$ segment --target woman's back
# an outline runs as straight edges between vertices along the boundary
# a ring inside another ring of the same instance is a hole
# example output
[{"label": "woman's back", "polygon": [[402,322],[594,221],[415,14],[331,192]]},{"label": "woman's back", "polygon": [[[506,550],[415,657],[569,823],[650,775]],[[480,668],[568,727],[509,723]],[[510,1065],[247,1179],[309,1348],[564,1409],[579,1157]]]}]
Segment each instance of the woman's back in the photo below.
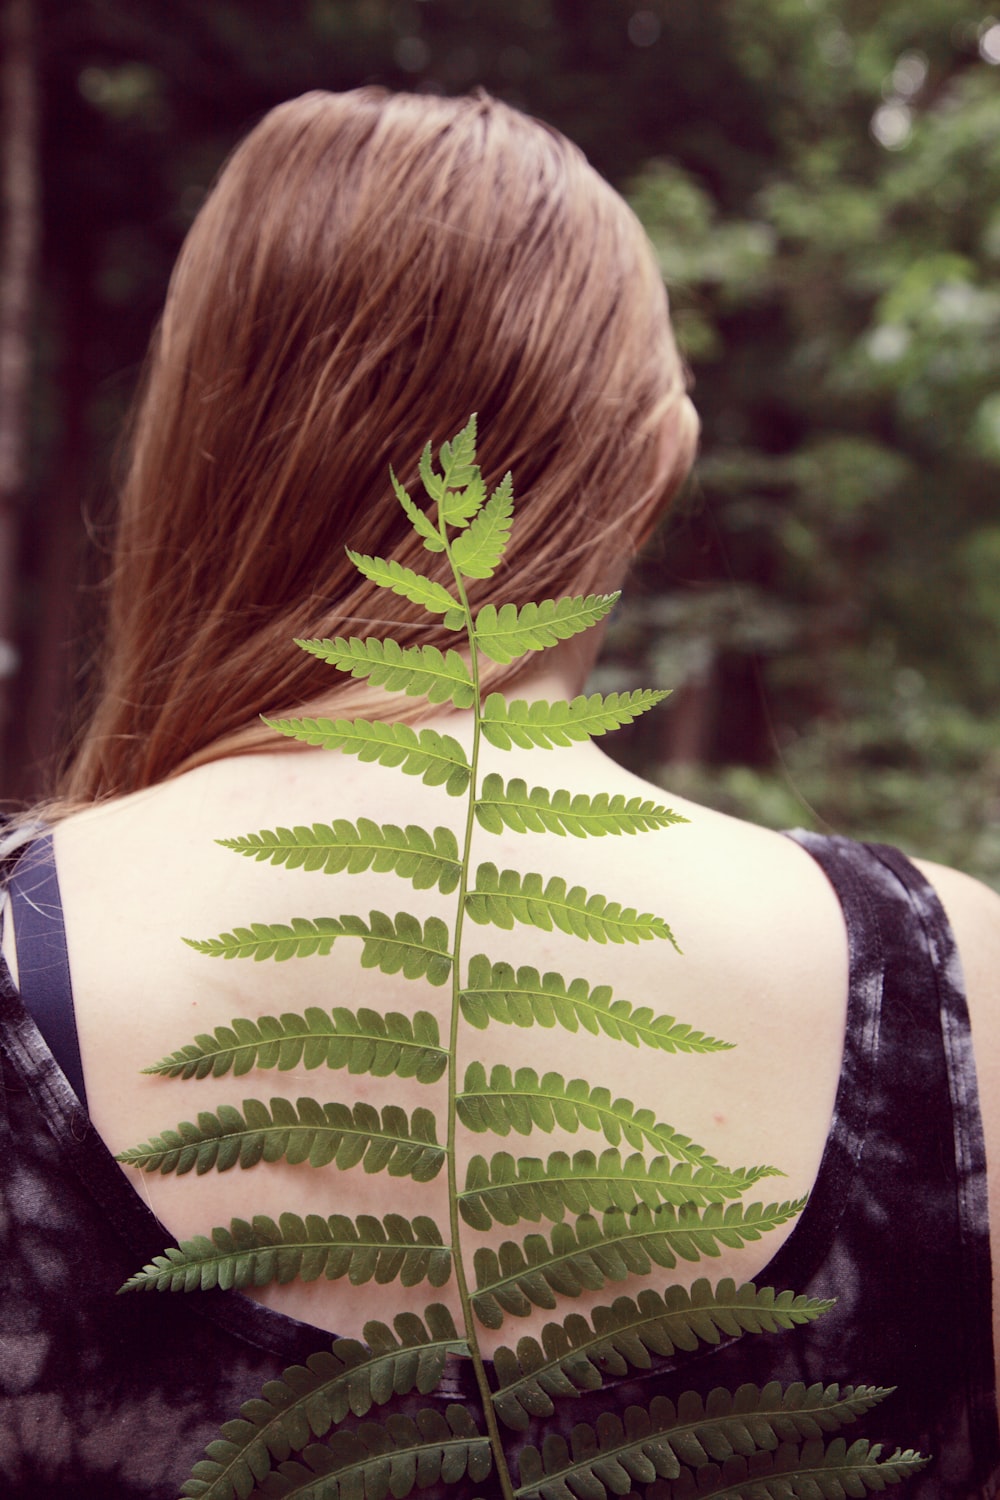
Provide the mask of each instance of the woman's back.
[{"label": "woman's back", "polygon": [[[231,1019],[338,1005],[434,1014],[446,1036],[450,991],[359,968],[359,942],[344,939],[330,954],[276,965],[213,960],[184,947],[182,937],[206,938],[248,923],[402,910],[452,921],[454,900],[405,886],[394,874],[333,875],[274,869],[215,846],[213,839],[358,815],[393,824],[455,824],[460,802],[385,769],[333,754],[255,756],[204,768],[166,786],[65,822],[57,829],[56,848],[90,1110],[104,1137],[117,1152],[221,1102],[306,1094],[414,1108],[445,1096],[415,1081],[304,1071],[181,1083],[140,1076],[140,1070]],[[810,1190],[826,1138],[839,1071],[847,987],[847,941],[835,897],[818,868],[790,840],[693,808],[692,822],[637,838],[578,839],[479,833],[472,860],[553,875],[667,919],[684,954],[665,941],[602,946],[523,927],[509,933],[465,925],[464,956],[485,950],[492,959],[612,985],[614,995],[734,1044],[734,1051],[670,1056],[556,1028],[495,1026],[463,1032],[460,1069],[473,1060],[583,1078],[647,1109],[729,1166],[771,1164],[787,1175],[760,1184],[767,1201],[799,1198]],[[239,1212],[331,1212],[334,1201],[360,1211],[429,1212],[445,1221],[442,1179],[422,1184],[371,1176],[274,1168],[197,1180],[145,1176],[144,1189],[153,1208],[180,1238]],[[576,792],[655,793],[590,746],[583,750],[493,755],[506,774]],[[339,1332],[355,1332],[384,1304],[385,1290],[332,1282],[274,1292],[275,1303]],[[772,1255],[792,1222],[720,1268],[744,1280]],[[594,1144],[588,1136],[558,1133],[529,1142],[530,1155]],[[117,913],[111,942],[104,914]]]}]

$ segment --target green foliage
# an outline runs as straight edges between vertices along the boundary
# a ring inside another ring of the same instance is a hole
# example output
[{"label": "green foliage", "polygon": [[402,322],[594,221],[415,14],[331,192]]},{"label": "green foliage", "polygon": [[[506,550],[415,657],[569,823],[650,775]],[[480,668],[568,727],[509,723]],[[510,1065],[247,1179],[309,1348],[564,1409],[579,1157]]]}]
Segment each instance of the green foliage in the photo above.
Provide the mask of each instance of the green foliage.
[{"label": "green foliage", "polygon": [[261,1396],[243,1404],[239,1418],[224,1424],[221,1437],[210,1445],[206,1459],[197,1464],[182,1493],[203,1500],[228,1500],[250,1493],[256,1478],[264,1478],[272,1466],[287,1460],[292,1451],[303,1449],[349,1415],[364,1417],[372,1407],[415,1390],[427,1395],[439,1385],[447,1356],[468,1354],[447,1308],[435,1303],[426,1311],[426,1322],[412,1314],[399,1314],[394,1321],[395,1333],[384,1324],[371,1321],[364,1330],[367,1347],[353,1339],[336,1339],[330,1349],[310,1356],[305,1365],[290,1366],[279,1381],[270,1381]]},{"label": "green foliage", "polygon": [[555,928],[565,933],[600,943],[636,943],[658,937],[675,942],[666,921],[650,913],[639,914],[634,908],[625,908],[599,894],[589,894],[580,886],[567,887],[565,879],[556,875],[545,882],[537,873],[522,875],[514,870],[499,871],[490,861],[478,865],[473,888],[466,897],[466,911],[474,922],[511,929],[518,921],[550,932]]},{"label": "green foliage", "polygon": [[562,747],[601,735],[626,725],[664,700],[668,695],[667,691],[637,690],[627,693],[580,695],[570,702],[558,701],[553,702],[516,700],[509,702],[498,693],[490,694],[482,707],[482,734],[492,745],[505,750],[515,745],[524,749]]},{"label": "green foliage", "polygon": [[[301,1068],[416,1080],[444,1110],[301,1097],[219,1105],[120,1154],[123,1165],[176,1176],[275,1165],[334,1169],[337,1202],[349,1195],[352,1168],[425,1182],[445,1177],[449,1236],[428,1216],[348,1214],[239,1218],[167,1250],[127,1281],[123,1290],[193,1292],[346,1277],[353,1284],[454,1285],[461,1321],[440,1305],[365,1327],[367,1345],[340,1339],[246,1403],[195,1467],[183,1493],[200,1499],[401,1500],[416,1486],[482,1482],[495,1467],[503,1500],[597,1500],[652,1484],[654,1495],[838,1496],[881,1489],[921,1467],[922,1458],[824,1438],[862,1415],[889,1392],[869,1387],[747,1385],[612,1411],[511,1454],[499,1424],[522,1433],[563,1399],[599,1390],[606,1376],[654,1369],[656,1359],[747,1334],[786,1331],[822,1316],[831,1302],[722,1280],[654,1288],[651,1273],[737,1250],[797,1216],[805,1201],[744,1201],[776,1167],[726,1166],[650,1109],[583,1079],[472,1059],[459,1079],[459,1039],[494,1024],[582,1031],[612,1043],[695,1057],[729,1049],[684,1021],[613,996],[612,987],[466,952],[464,921],[509,930],[520,924],[606,945],[675,940],[666,920],[554,877],[472,862],[472,838],[514,831],[590,837],[663,832],[683,819],[647,799],[555,791],[480,773],[480,745],[552,749],[631,723],[666,695],[645,690],[531,704],[480,691],[480,659],[506,664],[525,652],[546,648],[605,618],[617,595],[472,608],[463,580],[490,578],[509,538],[513,489],[508,475],[489,498],[476,462],[476,418],[440,449],[438,471],[428,446],[418,468],[434,512],[419,508],[394,477],[395,494],[417,535],[450,566],[454,591],[390,560],[350,554],[363,576],[463,630],[467,655],[367,638],[298,642],[329,665],[388,689],[472,709],[472,752],[440,732],[358,720],[284,719],[273,726],[288,737],[397,768],[466,801],[464,846],[447,827],[381,824],[365,817],[269,829],[218,841],[232,852],[264,864],[329,874],[381,871],[453,902],[451,916],[324,916],[250,925],[189,944],[205,956],[262,960],[325,957],[342,938],[361,940],[360,966],[450,989],[447,1028],[427,1009],[412,1015],[341,1006],[234,1021],[195,1038],[146,1071],[168,1078],[204,1079]],[[558,1130],[602,1137],[601,1149],[472,1155],[460,1178],[461,1150],[475,1134],[523,1137]],[[437,1393],[448,1354],[471,1360],[481,1407],[435,1405],[404,1415],[394,1398]],[[496,1352],[491,1378],[480,1333],[587,1293],[589,1305]],[[623,1294],[591,1307],[592,1295],[632,1282]],[[497,1244],[498,1224],[522,1235]]]},{"label": "green foliage", "polygon": [[506,664],[527,652],[544,649],[590,628],[606,617],[621,595],[614,593],[524,605],[502,604],[498,610],[493,604],[486,604],[476,615],[474,629],[476,645],[481,653],[497,663]]},{"label": "green foliage", "polygon": [[268,1106],[257,1100],[245,1100],[243,1112],[228,1104],[199,1114],[197,1125],[187,1121],[140,1146],[128,1149],[118,1157],[123,1163],[163,1174],[228,1170],[237,1164],[243,1168],[280,1160],[320,1167],[333,1163],[342,1171],[361,1162],[368,1173],[386,1170],[393,1176],[410,1176],[419,1181],[430,1181],[442,1167],[444,1156],[435,1136],[435,1118],[429,1110],[419,1107],[409,1119],[399,1106],[384,1105],[381,1114],[362,1100],[351,1107],[336,1101],[319,1102],[303,1097],[294,1104],[278,1096]]},{"label": "green foliage", "polygon": [[310,827],[282,828],[218,842],[256,860],[313,871],[358,873],[370,867],[379,872],[393,870],[421,890],[436,886],[445,895],[458,885],[461,863],[457,842],[451,830],[442,826],[430,833],[417,826],[378,825],[363,817],[355,824],[340,818],[331,825],[315,823]]},{"label": "green foliage", "polygon": [[448,933],[444,923],[434,916],[423,923],[403,912],[394,918],[372,910],[369,923],[356,916],[310,919],[296,918],[289,924],[254,923],[250,928],[239,927],[214,939],[184,941],[197,951],[213,957],[285,961],[293,957],[327,956],[337,938],[356,937],[362,938],[362,966],[414,979],[425,977],[436,986],[447,982],[451,967]]},{"label": "green foliage", "polygon": [[360,720],[302,719],[264,720],[272,728],[286,736],[315,747],[340,750],[348,754],[355,754],[363,761],[398,767],[406,774],[419,776],[426,786],[444,786],[450,795],[461,796],[467,789],[471,772],[464,749],[454,738],[426,728],[418,731],[405,724]]},{"label": "green foliage", "polygon": [[501,1347],[495,1358],[497,1388],[493,1405],[507,1426],[524,1430],[531,1416],[550,1415],[554,1409],[552,1398],[600,1388],[605,1373],[621,1377],[631,1369],[649,1370],[655,1355],[670,1356],[678,1349],[695,1350],[700,1342],[717,1344],[721,1337],[791,1328],[814,1320],[833,1307],[833,1301],[803,1297],[746,1284],[739,1288],[727,1277],[714,1290],[706,1278],[698,1278],[689,1290],[671,1285],[662,1296],[648,1287],[635,1299],[622,1295],[609,1307],[597,1309],[591,1322],[579,1314],[571,1314],[562,1324],[548,1323],[540,1340],[522,1337],[515,1352]]},{"label": "green foliage", "polygon": [[[609,1412],[595,1430],[583,1423],[574,1428],[570,1443],[557,1434],[547,1440],[541,1452],[530,1446],[521,1453],[522,1497],[541,1496],[545,1500],[577,1500],[580,1495],[626,1494],[638,1483],[680,1478],[683,1464],[702,1467],[747,1451],[774,1449],[790,1433],[796,1436],[832,1429],[868,1409],[889,1392],[863,1387],[854,1388],[790,1386],[784,1394],[776,1382],[761,1389],[744,1385],[732,1399],[723,1391],[714,1391],[706,1404],[692,1392],[676,1406],[666,1397],[655,1397],[648,1408],[628,1407],[623,1421]],[[841,1439],[824,1453],[820,1443],[806,1443],[797,1460],[805,1466],[790,1478],[813,1479],[810,1469],[830,1469],[837,1464],[856,1481],[866,1478],[874,1487],[922,1467],[922,1462],[900,1454],[896,1476],[873,1462],[880,1450],[853,1444],[849,1456]],[[842,1496],[845,1490],[834,1488],[839,1476],[827,1472],[828,1488],[818,1485],[820,1495]]]},{"label": "green foliage", "polygon": [[669,1052],[681,1051],[706,1052],[728,1049],[732,1044],[714,1039],[669,1015],[655,1016],[649,1007],[633,1007],[627,1000],[613,1000],[611,986],[601,985],[591,988],[584,979],[573,979],[568,985],[556,972],[540,976],[537,970],[525,965],[516,971],[507,963],[491,964],[484,954],[474,954],[469,962],[468,981],[459,996],[463,1019],[478,1029],[484,1029],[492,1019],[503,1024],[555,1026],[575,1033],[580,1027],[594,1035],[602,1033],[614,1040],[623,1040],[634,1046],[644,1044]]},{"label": "green foliage", "polygon": [[420,1082],[435,1083],[447,1066],[447,1054],[441,1045],[437,1019],[428,1011],[417,1011],[412,1019],[396,1011],[382,1015],[364,1006],[355,1012],[340,1006],[329,1011],[309,1006],[302,1017],[288,1012],[277,1018],[263,1015],[257,1022],[235,1017],[230,1027],[218,1027],[211,1035],[206,1033],[143,1072],[171,1077],[198,1078],[223,1076],[231,1070],[238,1077],[256,1068],[284,1071],[324,1066],[380,1076],[416,1077]]},{"label": "green foliage", "polygon": [[638,796],[626,799],[623,794],[573,794],[560,790],[550,793],[544,786],[529,790],[523,779],[515,778],[505,784],[499,775],[490,772],[483,780],[481,794],[474,807],[479,826],[490,832],[499,833],[506,827],[518,832],[550,832],[562,835],[568,833],[580,837],[642,832],[686,822],[683,817]]},{"label": "green foliage", "polygon": [[302,649],[357,678],[369,678],[373,685],[424,697],[436,704],[449,701],[459,708],[471,708],[474,698],[474,690],[468,667],[456,650],[444,653],[432,646],[401,647],[392,640],[338,638],[334,640],[296,641]]},{"label": "green foliage", "polygon": [[250,1221],[232,1219],[229,1229],[214,1228],[210,1237],[197,1236],[165,1251],[124,1284],[122,1291],[138,1290],[184,1292],[285,1284],[296,1279],[308,1282],[324,1275],[329,1281],[346,1275],[354,1286],[370,1281],[386,1284],[398,1278],[405,1287],[426,1280],[437,1288],[447,1283],[451,1274],[451,1254],[433,1220],[419,1215],[412,1222],[393,1212],[381,1219],[363,1213],[355,1221],[342,1214],[301,1216],[283,1212],[278,1223],[263,1214]]}]

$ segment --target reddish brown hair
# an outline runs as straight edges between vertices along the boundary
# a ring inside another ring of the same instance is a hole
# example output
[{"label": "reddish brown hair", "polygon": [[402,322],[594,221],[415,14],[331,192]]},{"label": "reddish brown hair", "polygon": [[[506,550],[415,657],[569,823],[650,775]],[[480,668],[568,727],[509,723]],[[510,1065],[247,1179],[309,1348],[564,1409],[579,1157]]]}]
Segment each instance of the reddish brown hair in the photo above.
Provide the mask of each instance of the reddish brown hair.
[{"label": "reddish brown hair", "polygon": [[[535,599],[608,588],[687,469],[695,440],[661,280],[643,231],[628,208],[560,134],[487,97],[445,99],[363,90],[340,96],[312,93],[273,110],[234,153],[195,222],[180,255],[133,418],[109,592],[107,644],[97,705],[61,789],[69,804],[128,793],[203,761],[273,744],[258,714],[293,711],[332,691],[337,675],[292,645],[293,636],[391,633],[402,642],[442,640],[426,616],[393,596],[392,605],[347,562],[345,544],[432,572],[441,562],[420,549],[388,487],[388,466],[414,484],[417,455],[428,437],[437,446],[478,410],[481,466],[490,483],[511,467],[517,484],[514,541],[497,578],[474,587],[473,602]],[[344,679],[336,712],[372,712],[372,690]],[[393,716],[419,708],[412,700],[395,698]],[[510,678],[517,667],[494,670],[489,687]]]}]

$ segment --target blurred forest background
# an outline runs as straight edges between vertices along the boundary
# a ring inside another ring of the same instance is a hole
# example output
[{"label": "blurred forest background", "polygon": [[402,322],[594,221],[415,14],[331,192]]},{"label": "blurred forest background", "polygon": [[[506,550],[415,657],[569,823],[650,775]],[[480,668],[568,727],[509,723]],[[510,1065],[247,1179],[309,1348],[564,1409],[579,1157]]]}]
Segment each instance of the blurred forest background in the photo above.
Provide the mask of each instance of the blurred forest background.
[{"label": "blurred forest background", "polygon": [[226,152],[271,104],[304,90],[370,83],[456,93],[480,85],[560,127],[632,201],[656,243],[705,424],[697,479],[641,569],[616,620],[600,685],[675,687],[668,709],[641,722],[618,753],[676,790],[774,826],[803,825],[889,840],[1000,882],[1000,19],[969,0],[327,0],[3,0],[6,225],[0,270],[0,670],[4,690],[0,796],[31,796],[85,686],[111,498],[112,448],[180,240]]}]

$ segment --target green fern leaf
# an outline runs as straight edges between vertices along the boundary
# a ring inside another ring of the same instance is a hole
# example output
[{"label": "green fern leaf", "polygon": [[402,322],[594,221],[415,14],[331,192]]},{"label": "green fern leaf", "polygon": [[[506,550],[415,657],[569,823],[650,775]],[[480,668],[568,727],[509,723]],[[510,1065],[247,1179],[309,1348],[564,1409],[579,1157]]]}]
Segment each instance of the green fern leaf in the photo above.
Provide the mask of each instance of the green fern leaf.
[{"label": "green fern leaf", "polygon": [[433,472],[430,443],[426,446],[420,461],[421,477],[428,492],[437,501],[440,518],[451,528],[464,529],[481,508],[485,497],[485,489],[476,460],[477,417],[474,413],[464,428],[452,440],[443,442],[439,451],[442,474],[440,478]]},{"label": "green fern leaf", "polygon": [[407,1287],[426,1280],[436,1287],[444,1285],[451,1275],[451,1253],[434,1221],[421,1215],[411,1221],[397,1214],[387,1214],[384,1220],[363,1213],[354,1221],[339,1213],[326,1218],[311,1214],[304,1219],[286,1212],[277,1223],[265,1215],[255,1216],[252,1222],[233,1218],[228,1229],[216,1227],[209,1237],[199,1235],[168,1249],[125,1283],[120,1291],[187,1291],[255,1287],[295,1280],[312,1281],[323,1275],[329,1280],[347,1276],[355,1286],[374,1280],[380,1284],[398,1280]]},{"label": "green fern leaf", "polygon": [[364,1101],[352,1105],[301,1098],[295,1103],[277,1096],[269,1106],[253,1098],[243,1101],[243,1112],[228,1104],[198,1114],[197,1124],[187,1121],[140,1146],[125,1150],[115,1159],[146,1171],[183,1175],[194,1169],[199,1176],[212,1170],[225,1171],[238,1165],[247,1170],[262,1160],[271,1164],[282,1159],[293,1165],[305,1162],[316,1168],[333,1163],[342,1171],[361,1162],[368,1173],[386,1170],[392,1176],[408,1176],[426,1182],[436,1176],[445,1158],[445,1149],[437,1143],[435,1117],[429,1109],[417,1108],[410,1119],[398,1105],[385,1105],[381,1113]]},{"label": "green fern leaf", "polygon": [[451,629],[461,629],[465,624],[465,614],[458,600],[441,584],[394,561],[357,553],[346,548],[348,557],[360,572],[379,587],[388,589],[433,613],[445,615],[444,625]]},{"label": "green fern leaf", "polygon": [[265,719],[264,723],[286,736],[310,745],[356,755],[363,761],[398,767],[406,774],[419,776],[424,783],[432,786],[443,785],[451,796],[463,795],[469,784],[471,771],[464,748],[451,736],[429,729],[415,730],[404,724],[379,721],[314,718]]},{"label": "green fern leaf", "polygon": [[507,963],[494,963],[479,953],[470,959],[467,984],[460,996],[463,1018],[472,1026],[484,1030],[491,1020],[526,1027],[536,1024],[546,1027],[560,1026],[574,1034],[582,1026],[588,1033],[625,1041],[633,1046],[647,1045],[669,1053],[706,1053],[731,1049],[733,1044],[713,1038],[668,1015],[656,1016],[649,1007],[636,1007],[624,1000],[613,1001],[611,986],[601,985],[590,988],[585,980],[576,977],[568,984],[556,972],[540,976],[537,970],[526,965],[515,970]]},{"label": "green fern leaf", "polygon": [[820,1439],[802,1445],[782,1444],[773,1452],[759,1451],[748,1458],[735,1454],[719,1465],[712,1463],[699,1467],[697,1474],[683,1467],[677,1479],[657,1486],[658,1500],[796,1500],[839,1500],[872,1492],[882,1493],[887,1486],[898,1484],[924,1469],[930,1460],[910,1449],[897,1451],[881,1460],[882,1445],[859,1439],[848,1448],[843,1438],[835,1438],[826,1448]]},{"label": "green fern leaf", "polygon": [[314,919],[293,918],[291,924],[252,924],[250,928],[239,927],[216,938],[202,940],[184,939],[187,945],[208,956],[226,958],[251,957],[257,961],[328,955],[337,938],[356,937],[363,939],[362,968],[378,968],[388,974],[402,973],[407,978],[426,977],[431,984],[442,985],[449,979],[451,968],[448,930],[441,920],[432,916],[423,924],[407,913],[398,913],[395,919],[373,909],[368,923],[358,916],[326,917]]},{"label": "green fern leaf", "polygon": [[475,640],[480,651],[498,664],[507,664],[530,651],[545,649],[588,629],[606,617],[621,596],[617,593],[531,602],[519,607],[512,603],[503,604],[498,611],[494,604],[486,604],[475,618]]},{"label": "green fern leaf", "polygon": [[474,889],[466,895],[466,910],[471,919],[482,925],[491,924],[510,930],[518,921],[550,932],[555,927],[564,933],[600,943],[636,943],[654,938],[665,938],[678,948],[667,922],[651,913],[639,913],[599,894],[588,894],[581,885],[569,888],[562,877],[551,877],[544,885],[541,875],[507,869],[501,873],[493,863],[483,862],[477,868]]},{"label": "green fern leaf", "polygon": [[464,429],[451,440],[443,442],[439,451],[442,472],[439,476],[433,468],[431,443],[427,443],[420,457],[419,472],[427,494],[437,503],[439,517],[448,527],[463,530],[480,509],[485,498],[485,489],[479,469],[475,462],[476,418],[474,414]]},{"label": "green fern leaf", "polygon": [[296,640],[300,648],[356,678],[368,678],[373,685],[411,696],[424,696],[433,704],[451,701],[457,708],[472,708],[475,694],[468,666],[456,650],[450,649],[445,654],[433,646],[415,646],[401,647],[392,639],[338,637],[332,640]]},{"label": "green fern leaf", "polygon": [[572,794],[564,790],[551,792],[541,786],[529,790],[524,779],[515,778],[506,783],[497,773],[491,773],[485,777],[475,808],[477,820],[486,831],[499,834],[506,828],[516,832],[547,832],[580,837],[643,832],[688,822],[686,818],[647,799],[602,793],[595,796]]},{"label": "green fern leaf", "polygon": [[395,495],[408,518],[414,530],[421,538],[425,549],[433,553],[445,552],[445,543],[430,518],[415,504],[390,467],[390,478]]},{"label": "green fern leaf", "polygon": [[592,1215],[581,1215],[574,1224],[555,1223],[549,1239],[540,1234],[529,1234],[520,1244],[506,1240],[497,1251],[484,1246],[476,1250],[474,1260],[477,1290],[472,1299],[475,1313],[484,1327],[501,1328],[505,1312],[525,1317],[536,1307],[555,1309],[558,1296],[575,1296],[636,1275],[647,1275],[654,1264],[668,1269],[676,1264],[678,1257],[691,1261],[720,1254],[719,1244],[737,1248],[800,1213],[805,1200],[766,1205],[713,1204],[701,1211],[692,1205],[663,1204],[651,1210],[643,1203],[627,1214],[613,1209],[600,1222]]},{"label": "green fern leaf", "polygon": [[568,702],[563,700],[553,702],[516,700],[509,702],[499,693],[490,694],[483,705],[482,732],[489,742],[500,749],[510,749],[513,744],[525,749],[561,747],[602,735],[629,723],[670,695],[667,691],[636,690],[626,693],[581,695]]},{"label": "green fern leaf", "polygon": [[509,542],[513,509],[513,476],[508,472],[503,478],[484,507],[468,527],[451,544],[451,560],[465,578],[486,579],[491,578]]},{"label": "green fern leaf", "polygon": [[280,1017],[262,1016],[256,1022],[236,1017],[229,1027],[220,1026],[212,1033],[201,1033],[190,1043],[142,1072],[160,1076],[189,1078],[222,1077],[231,1071],[239,1077],[256,1068],[290,1071],[301,1066],[308,1070],[323,1066],[379,1076],[415,1077],[420,1083],[436,1083],[447,1066],[447,1051],[441,1045],[437,1018],[428,1011],[417,1011],[411,1019],[398,1011],[381,1014],[363,1006],[355,1013],[342,1006],[328,1011],[310,1006],[302,1016],[287,1012]]},{"label": "green fern leaf", "polygon": [[489,1439],[479,1434],[473,1418],[464,1405],[448,1405],[444,1414],[428,1408],[420,1412],[415,1421],[401,1414],[390,1415],[384,1423],[364,1422],[351,1429],[335,1432],[326,1444],[311,1444],[297,1461],[288,1461],[266,1476],[253,1495],[261,1500],[386,1500],[387,1495],[403,1500],[415,1486],[455,1483],[465,1478],[477,1485],[489,1475],[493,1463]]},{"label": "green fern leaf", "polygon": [[624,1141],[638,1151],[650,1145],[658,1154],[713,1170],[721,1180],[742,1181],[742,1174],[724,1167],[700,1146],[665,1123],[657,1121],[652,1110],[636,1107],[625,1098],[613,1099],[608,1088],[592,1086],[582,1079],[566,1081],[552,1070],[540,1078],[534,1069],[523,1067],[512,1073],[508,1065],[496,1064],[487,1078],[484,1066],[476,1060],[466,1068],[463,1091],[457,1095],[456,1104],[461,1122],[470,1130],[507,1136],[512,1130],[525,1136],[535,1129],[576,1131],[580,1127],[601,1132],[613,1147]]},{"label": "green fern leaf", "polygon": [[[665,1396],[654,1397],[648,1408],[627,1407],[623,1419],[612,1413],[603,1413],[595,1429],[583,1423],[573,1429],[569,1443],[559,1434],[549,1434],[540,1453],[531,1445],[521,1453],[518,1497],[541,1496],[545,1500],[604,1500],[609,1489],[613,1494],[627,1494],[636,1484],[680,1477],[682,1464],[704,1465],[755,1452],[756,1447],[775,1449],[787,1434],[812,1440],[855,1419],[889,1392],[868,1387],[806,1386],[795,1384],[783,1391],[777,1381],[761,1389],[745,1384],[733,1395],[718,1388],[704,1401],[695,1391],[684,1392],[676,1405]],[[824,1459],[821,1441],[813,1449],[809,1466],[819,1472]],[[804,1495],[843,1495],[843,1490],[801,1490]],[[827,1449],[839,1460],[847,1455],[843,1441]],[[864,1460],[857,1444],[858,1468],[872,1455],[866,1443]]]},{"label": "green fern leaf", "polygon": [[689,1290],[676,1284],[668,1286],[662,1295],[647,1287],[636,1298],[618,1297],[610,1307],[593,1308],[590,1319],[573,1313],[562,1323],[547,1323],[540,1340],[525,1336],[518,1341],[516,1353],[503,1345],[495,1350],[494,1367],[498,1384],[492,1401],[499,1416],[513,1429],[525,1430],[531,1418],[553,1414],[553,1399],[600,1389],[606,1377],[624,1377],[630,1369],[649,1370],[653,1356],[669,1357],[678,1350],[693,1351],[700,1342],[716,1345],[723,1338],[783,1330],[815,1320],[835,1304],[831,1301],[745,1284],[737,1288],[732,1278],[723,1278],[714,1290],[707,1278],[698,1278]]},{"label": "green fern leaf", "polygon": [[378,873],[394,872],[420,889],[436,887],[446,895],[458,885],[461,872],[461,858],[454,832],[440,825],[431,833],[411,823],[404,829],[392,824],[380,825],[363,816],[355,823],[339,818],[328,824],[319,823],[263,831],[245,836],[216,840],[221,845],[256,860],[310,871],[359,873],[371,867]]},{"label": "green fern leaf", "polygon": [[227,1422],[180,1492],[197,1500],[236,1500],[247,1495],[272,1467],[325,1434],[349,1415],[364,1417],[373,1406],[413,1391],[428,1394],[438,1387],[448,1356],[468,1354],[468,1345],[458,1336],[450,1311],[440,1303],[426,1308],[424,1322],[414,1314],[399,1314],[394,1320],[395,1334],[384,1323],[368,1323],[363,1331],[370,1349],[353,1339],[335,1339],[331,1349],[311,1355],[304,1364],[287,1368],[279,1380],[268,1381],[260,1397],[244,1402],[239,1419]]},{"label": "green fern leaf", "polygon": [[515,1158],[508,1153],[497,1153],[489,1160],[475,1155],[468,1164],[465,1187],[458,1198],[461,1215],[471,1227],[487,1231],[495,1221],[512,1227],[522,1220],[559,1222],[567,1215],[618,1208],[629,1211],[641,1201],[652,1207],[662,1202],[698,1204],[721,1203],[734,1199],[764,1177],[775,1175],[773,1168],[757,1168],[742,1174],[719,1172],[709,1167],[694,1169],[689,1162],[672,1163],[663,1155],[650,1160],[637,1151],[624,1159],[616,1148],[608,1148],[599,1156],[587,1149],[570,1155],[562,1150],[552,1153],[545,1162],[535,1157]]}]

